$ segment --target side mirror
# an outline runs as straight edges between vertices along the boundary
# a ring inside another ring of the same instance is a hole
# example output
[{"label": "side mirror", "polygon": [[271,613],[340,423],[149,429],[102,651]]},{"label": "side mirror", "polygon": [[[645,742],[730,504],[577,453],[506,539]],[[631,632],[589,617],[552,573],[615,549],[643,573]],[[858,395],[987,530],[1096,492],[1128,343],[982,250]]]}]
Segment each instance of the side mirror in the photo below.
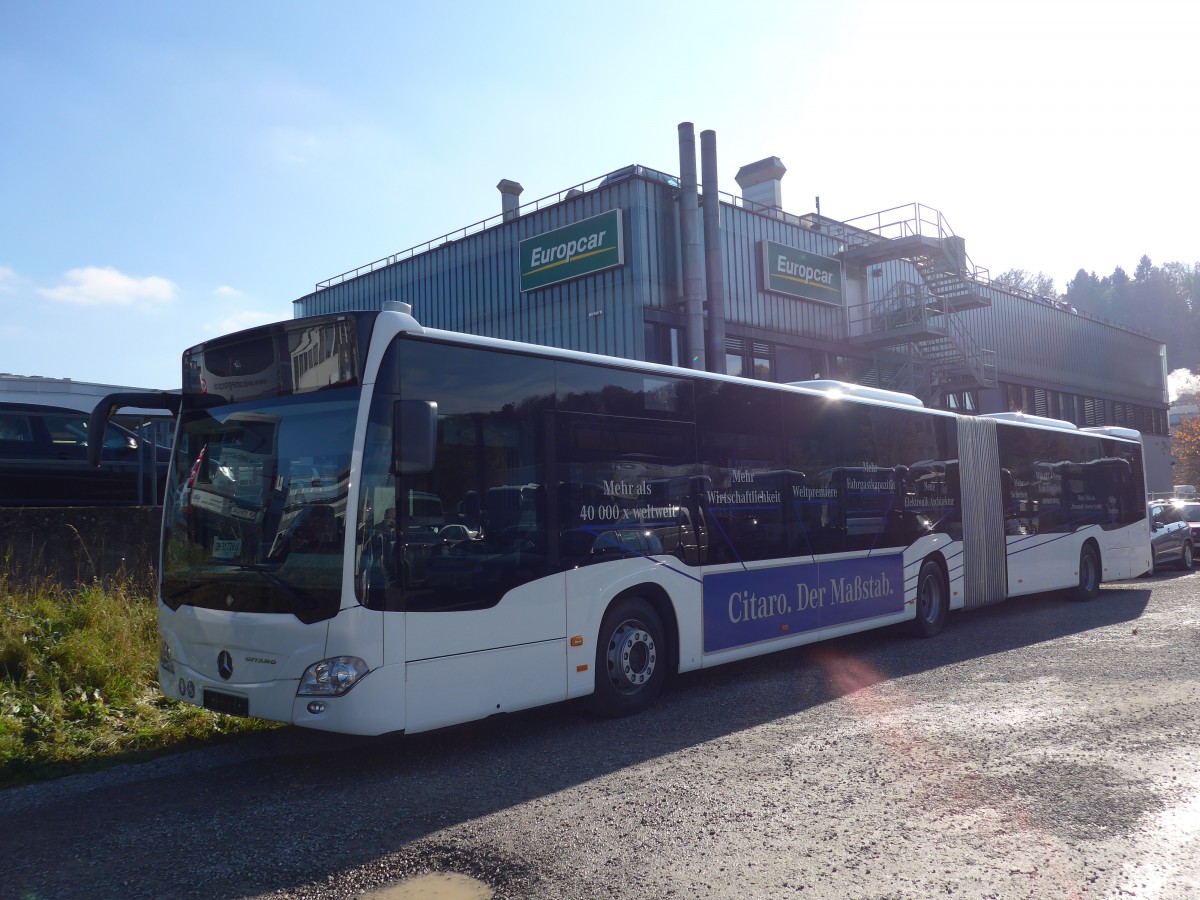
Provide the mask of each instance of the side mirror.
[{"label": "side mirror", "polygon": [[392,470],[394,475],[410,475],[423,474],[432,470],[435,458],[437,427],[437,405],[435,401],[413,400],[395,401],[393,408],[393,453]]},{"label": "side mirror", "polygon": [[[102,435],[106,433],[107,423],[113,414],[123,407],[130,406],[167,410],[176,415],[180,412],[183,396],[166,392],[122,392],[107,395],[99,401],[89,416],[88,435]],[[87,449],[88,463],[93,467],[99,467],[104,443],[102,438],[98,440],[89,440]]]}]

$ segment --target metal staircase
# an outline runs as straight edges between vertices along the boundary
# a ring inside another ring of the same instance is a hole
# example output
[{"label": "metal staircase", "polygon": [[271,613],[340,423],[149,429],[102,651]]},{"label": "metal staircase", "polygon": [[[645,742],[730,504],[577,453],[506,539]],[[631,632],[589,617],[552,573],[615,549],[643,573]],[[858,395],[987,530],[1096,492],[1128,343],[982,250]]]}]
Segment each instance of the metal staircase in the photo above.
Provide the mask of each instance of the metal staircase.
[{"label": "metal staircase", "polygon": [[[981,348],[961,317],[962,312],[991,305],[984,288],[989,280],[986,270],[975,268],[966,255],[963,239],[954,235],[939,212],[915,204],[840,223],[823,221],[821,230],[841,239],[846,247],[840,257],[847,269],[883,274],[885,267],[891,278],[886,295],[850,309],[850,343],[873,351],[874,365],[863,380],[879,387],[916,394],[931,405],[940,405],[946,393],[992,387],[996,384],[995,352]],[[902,260],[903,267],[887,265]]]}]

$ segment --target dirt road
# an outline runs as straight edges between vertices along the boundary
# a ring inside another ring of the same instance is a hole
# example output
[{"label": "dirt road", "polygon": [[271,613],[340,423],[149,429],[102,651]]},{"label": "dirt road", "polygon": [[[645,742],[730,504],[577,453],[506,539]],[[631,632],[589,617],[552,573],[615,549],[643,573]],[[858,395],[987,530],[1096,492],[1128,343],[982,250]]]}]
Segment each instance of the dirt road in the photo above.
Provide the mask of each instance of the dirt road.
[{"label": "dirt road", "polygon": [[928,642],[882,631],[679,678],[656,708],[636,718],[601,722],[568,705],[423,736],[353,739],[288,729],[224,747],[0,794],[0,880],[4,896],[45,898],[218,897],[355,897],[430,870],[473,876],[503,897],[554,898],[930,898],[1200,897],[1200,574],[1166,574],[1106,588],[1092,604],[1043,595],[952,616],[944,634]]}]

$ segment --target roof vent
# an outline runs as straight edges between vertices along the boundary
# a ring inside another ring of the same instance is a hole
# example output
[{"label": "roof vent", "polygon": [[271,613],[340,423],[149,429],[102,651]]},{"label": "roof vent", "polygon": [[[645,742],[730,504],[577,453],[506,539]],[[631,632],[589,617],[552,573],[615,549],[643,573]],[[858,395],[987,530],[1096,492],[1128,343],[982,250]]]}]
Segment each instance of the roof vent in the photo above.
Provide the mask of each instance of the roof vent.
[{"label": "roof vent", "polygon": [[503,178],[496,186],[502,195],[502,210],[504,221],[510,221],[519,217],[520,196],[523,191],[523,187],[520,183]]},{"label": "roof vent", "polygon": [[778,157],[773,156],[742,167],[734,178],[741,188],[743,198],[753,204],[774,209],[782,209],[781,190],[781,180],[787,169]]}]

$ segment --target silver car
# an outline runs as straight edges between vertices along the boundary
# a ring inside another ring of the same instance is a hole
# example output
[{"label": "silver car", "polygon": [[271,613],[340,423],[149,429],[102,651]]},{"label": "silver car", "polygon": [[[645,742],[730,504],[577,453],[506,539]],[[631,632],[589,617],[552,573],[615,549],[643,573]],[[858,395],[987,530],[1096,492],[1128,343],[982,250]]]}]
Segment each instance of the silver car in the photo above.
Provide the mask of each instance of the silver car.
[{"label": "silver car", "polygon": [[1163,565],[1172,564],[1185,571],[1193,568],[1194,556],[1194,547],[1192,530],[1177,505],[1164,501],[1156,502],[1148,504],[1148,516],[1151,532],[1152,553],[1151,566],[1146,574],[1151,575]]}]

